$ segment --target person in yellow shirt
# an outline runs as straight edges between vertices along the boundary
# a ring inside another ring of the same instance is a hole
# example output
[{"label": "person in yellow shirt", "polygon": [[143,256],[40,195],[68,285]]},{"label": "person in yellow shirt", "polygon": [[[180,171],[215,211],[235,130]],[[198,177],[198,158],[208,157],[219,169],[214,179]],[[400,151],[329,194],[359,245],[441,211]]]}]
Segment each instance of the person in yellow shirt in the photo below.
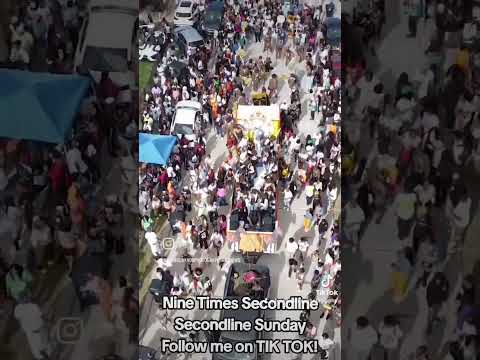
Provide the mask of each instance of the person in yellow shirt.
[{"label": "person in yellow shirt", "polygon": [[409,189],[405,189],[404,191],[399,193],[396,197],[394,207],[396,211],[397,219],[398,238],[401,240],[405,240],[410,234],[411,229],[413,224],[417,201],[417,197],[415,193]]},{"label": "person in yellow shirt", "polygon": [[468,49],[464,46],[462,46],[457,54],[456,59],[456,65],[461,69],[467,74],[469,73],[470,58],[470,54]]}]

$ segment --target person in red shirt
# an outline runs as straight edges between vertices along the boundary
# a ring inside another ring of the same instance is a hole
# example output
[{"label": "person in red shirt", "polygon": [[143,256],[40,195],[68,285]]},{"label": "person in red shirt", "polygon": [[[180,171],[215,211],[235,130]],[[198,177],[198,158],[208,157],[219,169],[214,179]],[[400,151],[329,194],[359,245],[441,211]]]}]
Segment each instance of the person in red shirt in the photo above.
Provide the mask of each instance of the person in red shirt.
[{"label": "person in red shirt", "polygon": [[59,153],[54,153],[52,156],[52,164],[49,170],[48,174],[50,181],[52,193],[54,197],[56,205],[62,202],[66,195],[67,185],[67,174],[66,165]]},{"label": "person in red shirt", "polygon": [[100,97],[104,100],[108,99],[106,98],[111,98],[116,99],[120,91],[120,88],[110,79],[109,74],[108,72],[102,72],[101,77],[101,79],[98,86],[98,93]]},{"label": "person in red shirt", "polygon": [[159,182],[161,190],[166,190],[169,179],[167,170],[165,169],[164,168],[159,177]]}]

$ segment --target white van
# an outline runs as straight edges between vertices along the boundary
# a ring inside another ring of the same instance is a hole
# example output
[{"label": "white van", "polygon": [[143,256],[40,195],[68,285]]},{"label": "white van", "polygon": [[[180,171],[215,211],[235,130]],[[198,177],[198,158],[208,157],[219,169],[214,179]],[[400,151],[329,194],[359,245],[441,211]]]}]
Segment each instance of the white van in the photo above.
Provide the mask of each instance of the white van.
[{"label": "white van", "polygon": [[201,103],[194,101],[181,101],[177,103],[170,131],[171,134],[179,137],[185,136],[189,140],[195,140],[197,132],[198,132],[202,122],[203,112]]},{"label": "white van", "polygon": [[136,76],[129,65],[137,55],[138,5],[138,0],[92,0],[89,5],[88,12],[81,27],[79,39],[74,62],[75,69],[82,67],[90,73],[97,83],[101,79],[101,72],[108,72],[110,77],[118,86],[128,88],[128,91],[123,91],[120,97],[132,98],[131,92],[136,90]]}]

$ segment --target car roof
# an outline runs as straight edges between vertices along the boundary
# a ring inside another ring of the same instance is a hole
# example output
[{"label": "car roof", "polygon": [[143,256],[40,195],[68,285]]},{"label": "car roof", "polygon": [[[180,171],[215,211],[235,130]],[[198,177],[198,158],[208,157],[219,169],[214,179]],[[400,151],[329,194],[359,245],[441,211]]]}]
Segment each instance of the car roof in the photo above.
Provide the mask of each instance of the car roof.
[{"label": "car roof", "polygon": [[[223,310],[220,316],[220,320],[227,318],[233,318],[237,321],[249,321],[253,324],[254,321],[261,316],[261,310],[256,310],[252,309],[248,310],[240,309],[234,310],[230,309],[228,310]],[[252,328],[253,329],[247,332],[235,331],[221,331],[221,337],[226,339],[230,339],[234,341],[251,341],[256,340],[257,336],[256,331]]]},{"label": "car roof", "polygon": [[202,106],[200,103],[200,102],[189,100],[178,101],[176,108],[193,108],[197,110],[201,110]]},{"label": "car roof", "polygon": [[195,3],[191,0],[181,0],[176,10],[183,9],[192,9],[194,4]]},{"label": "car roof", "polygon": [[101,11],[97,12],[93,12],[90,14],[88,27],[85,39],[85,44],[98,47],[121,48],[130,49],[131,45],[133,32],[135,31],[134,26],[136,20],[135,16],[123,13]]},{"label": "car roof", "polygon": [[177,33],[181,33],[185,38],[188,42],[191,42],[203,40],[203,37],[199,34],[197,30],[191,26],[182,26],[175,29],[176,34]]},{"label": "car roof", "polygon": [[195,123],[195,119],[196,111],[190,108],[180,108],[176,110],[175,115],[174,123],[177,124],[193,124]]},{"label": "car roof", "polygon": [[174,123],[177,124],[194,124],[195,122],[195,116],[196,112],[191,109],[187,109],[181,108],[183,109],[178,109],[175,114],[175,118]]},{"label": "car roof", "polygon": [[131,10],[139,12],[138,11],[138,0],[91,0],[89,4],[89,9],[91,9],[95,7],[109,7],[122,8]]},{"label": "car roof", "polygon": [[208,4],[207,10],[223,10],[224,6],[224,3],[221,1],[215,1]]}]

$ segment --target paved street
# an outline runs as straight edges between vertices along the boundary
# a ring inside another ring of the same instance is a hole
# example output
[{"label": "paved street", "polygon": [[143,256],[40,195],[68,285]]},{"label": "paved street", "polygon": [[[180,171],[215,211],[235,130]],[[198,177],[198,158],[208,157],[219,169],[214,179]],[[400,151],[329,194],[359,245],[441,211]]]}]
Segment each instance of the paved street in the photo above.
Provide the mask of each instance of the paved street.
[{"label": "paved street", "polygon": [[[49,319],[50,337],[53,345],[57,347],[56,359],[61,360],[71,359],[76,360],[83,360],[89,358],[92,348],[88,344],[93,338],[103,337],[105,341],[110,342],[115,341],[115,334],[109,333],[110,327],[103,332],[102,330],[107,323],[102,318],[102,313],[96,305],[82,313],[79,306],[78,299],[68,274],[66,273],[57,279],[58,283],[46,292],[39,292],[43,295],[41,304],[42,309]],[[111,272],[111,278],[116,279],[121,275],[127,276],[132,283],[137,283],[134,270],[137,266],[138,250],[136,239],[136,215],[126,212],[124,227],[127,241],[127,249],[123,255],[116,255]],[[123,194],[128,188],[127,184],[117,181],[120,177],[120,159],[112,161],[107,155],[103,161],[106,172],[102,188],[98,195],[98,199],[102,199],[106,196],[112,194]],[[57,328],[62,318],[78,318],[83,324],[83,330],[80,335],[79,341],[72,344],[58,344]],[[20,345],[26,342],[25,334],[21,331],[17,331],[11,335],[9,348],[16,349],[16,360],[27,360],[31,358],[28,348]],[[126,350],[127,354],[134,350],[135,346]]]},{"label": "paved street", "polygon": [[[316,231],[305,235],[303,228],[303,215],[307,209],[304,192],[299,198],[294,200],[290,209],[280,211],[278,222],[281,229],[281,241],[277,254],[266,254],[261,257],[257,264],[269,266],[272,278],[270,298],[288,298],[293,295],[300,294],[305,297],[309,291],[310,287],[308,283],[312,276],[313,270],[310,257],[306,258],[306,283],[302,292],[298,290],[294,278],[288,280],[288,260],[285,250],[286,241],[290,237],[299,238],[304,235],[312,237],[310,249],[315,249],[319,241]],[[148,295],[143,308],[140,323],[140,344],[157,349],[160,344],[159,340],[163,337],[176,337],[175,331],[170,323],[166,324],[166,319],[172,319],[179,316],[195,319],[218,318],[218,312],[212,313],[203,312],[198,310],[194,312],[178,311],[165,313],[152,301],[152,297]],[[289,90],[286,80],[290,73],[296,73],[300,81],[304,74],[304,63],[297,63],[294,68],[286,68],[283,61],[276,65],[272,72],[280,77],[278,104],[289,98]],[[226,153],[225,139],[219,138],[211,130],[207,143],[207,153],[211,154],[212,159],[217,166],[225,159]],[[337,342],[341,341],[339,329],[335,329],[334,320],[320,319],[320,311],[312,312],[311,319],[317,328],[318,337],[325,331]],[[214,297],[223,297],[224,285],[225,281],[223,275],[216,265],[212,263],[205,272],[213,282]],[[318,121],[311,121],[308,114],[304,111],[298,125],[298,130],[302,138],[321,130],[317,127]],[[271,319],[282,320],[286,318],[298,319],[300,312],[273,311],[266,314],[267,318]],[[259,44],[250,44],[247,48],[248,58],[256,58],[261,55],[266,56],[262,53],[263,45]],[[242,261],[239,255],[231,253],[226,245],[221,251],[220,258]],[[291,354],[271,355],[265,354],[262,359],[268,360],[277,358],[288,360],[300,357]],[[265,334],[265,336],[277,339],[291,339],[298,335],[290,333]],[[210,359],[209,354],[184,355],[172,356],[168,358]],[[183,263],[174,263],[172,267],[173,271],[180,275],[183,271]],[[173,262],[178,256],[174,249],[169,255],[169,261]],[[336,2],[337,8],[337,16],[340,16],[340,2]],[[305,360],[311,359],[312,355],[305,354],[301,358]],[[334,350],[330,358],[338,359]],[[340,204],[340,199],[336,200],[336,211]],[[307,108],[304,101],[302,109]],[[223,211],[227,211],[227,206]]]},{"label": "paved street", "polygon": [[[402,246],[397,237],[396,217],[392,208],[389,208],[381,223],[377,225],[374,220],[367,228],[360,242],[360,252],[352,253],[350,249],[345,249],[342,253],[343,270],[342,275],[342,285],[344,329],[354,326],[355,319],[361,315],[365,315],[375,327],[379,325],[385,315],[392,314],[397,315],[400,320],[400,325],[405,336],[401,341],[398,357],[403,360],[420,345],[428,344],[436,359],[444,349],[444,345],[451,337],[456,318],[454,307],[454,296],[464,273],[471,270],[475,261],[479,259],[480,247],[476,238],[479,230],[480,210],[478,206],[478,175],[470,168],[466,168],[462,174],[470,189],[469,194],[473,199],[471,224],[467,230],[464,253],[449,258],[443,267],[448,277],[453,294],[446,309],[447,318],[444,327],[436,328],[430,337],[425,336],[427,310],[424,290],[411,289],[405,299],[400,303],[395,303],[392,297],[390,264],[396,260],[396,252]],[[386,1],[387,24],[383,39],[378,45],[377,57],[367,57],[368,68],[373,70],[376,76],[385,86],[385,93],[392,93],[397,78],[403,72],[408,73],[410,79],[414,78],[417,72],[424,68],[427,60],[424,51],[434,28],[433,19],[420,20],[417,38],[405,38],[408,28],[406,16],[402,15],[396,2]],[[448,222],[442,209],[435,209],[433,228],[437,239],[441,242],[448,242],[449,236]],[[362,127],[361,132],[360,157],[372,156],[372,144],[375,140],[370,138],[368,127]],[[347,131],[359,126],[347,118],[344,122]],[[347,351],[344,355],[349,360],[355,358]],[[342,342],[344,350],[347,342],[345,337]],[[341,335],[346,337],[346,329]],[[415,278],[409,282],[415,284]]]}]

